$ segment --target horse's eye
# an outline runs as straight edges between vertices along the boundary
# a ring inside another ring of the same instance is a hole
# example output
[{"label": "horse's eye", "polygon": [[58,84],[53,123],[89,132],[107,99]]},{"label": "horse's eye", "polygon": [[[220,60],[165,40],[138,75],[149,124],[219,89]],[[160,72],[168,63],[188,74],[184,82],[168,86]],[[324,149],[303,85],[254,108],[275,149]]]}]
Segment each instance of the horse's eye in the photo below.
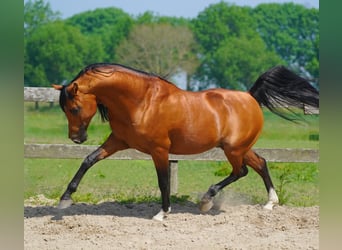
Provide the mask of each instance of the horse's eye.
[{"label": "horse's eye", "polygon": [[79,113],[80,109],[81,108],[78,107],[70,109],[71,114],[73,115],[77,115]]}]

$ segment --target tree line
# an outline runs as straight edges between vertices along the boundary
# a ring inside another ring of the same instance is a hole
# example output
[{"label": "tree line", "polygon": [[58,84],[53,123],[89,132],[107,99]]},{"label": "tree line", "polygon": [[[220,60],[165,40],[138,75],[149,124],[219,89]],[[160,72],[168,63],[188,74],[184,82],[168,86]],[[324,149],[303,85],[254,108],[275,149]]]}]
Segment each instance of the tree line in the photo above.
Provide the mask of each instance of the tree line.
[{"label": "tree line", "polygon": [[274,4],[260,4],[254,8],[237,6],[231,3],[223,1],[209,6],[199,13],[197,17],[192,19],[162,16],[147,11],[137,16],[132,16],[117,8],[101,8],[80,13],[66,19],[62,19],[60,13],[53,11],[49,3],[42,0],[30,0],[24,4],[24,86],[48,86],[52,83],[68,83],[82,68],[91,63],[102,62],[118,63],[162,76],[176,83],[179,75],[185,76],[187,89],[194,90],[216,87],[247,90],[260,74],[272,67],[281,64],[286,66],[306,78],[319,88],[319,10],[292,3]]}]

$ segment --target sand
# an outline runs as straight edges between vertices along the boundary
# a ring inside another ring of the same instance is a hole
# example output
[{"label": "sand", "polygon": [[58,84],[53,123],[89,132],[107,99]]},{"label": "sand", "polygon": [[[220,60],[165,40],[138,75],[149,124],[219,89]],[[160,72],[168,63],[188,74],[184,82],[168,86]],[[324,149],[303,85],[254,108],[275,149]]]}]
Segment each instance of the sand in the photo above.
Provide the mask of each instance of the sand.
[{"label": "sand", "polygon": [[199,212],[198,205],[191,202],[185,202],[181,204],[172,204],[172,212],[161,222],[150,219],[160,210],[160,204],[153,203],[131,204],[123,204],[113,201],[105,201],[95,204],[78,203],[64,210],[58,210],[53,204],[57,201],[49,200],[42,196],[37,198],[26,200],[24,204],[24,246],[26,250],[49,249],[181,249],[251,249],[255,250],[278,249],[319,249],[319,207],[299,207],[277,206],[271,211],[263,209],[261,205],[237,204],[227,201],[205,214]]}]

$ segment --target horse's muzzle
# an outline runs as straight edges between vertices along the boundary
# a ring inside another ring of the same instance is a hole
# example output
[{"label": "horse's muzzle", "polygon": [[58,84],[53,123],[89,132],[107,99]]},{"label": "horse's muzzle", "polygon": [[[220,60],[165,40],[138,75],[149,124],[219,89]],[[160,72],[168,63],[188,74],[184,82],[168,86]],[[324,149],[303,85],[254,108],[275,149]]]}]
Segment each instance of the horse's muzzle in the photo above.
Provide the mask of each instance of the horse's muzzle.
[{"label": "horse's muzzle", "polygon": [[73,141],[73,142],[77,144],[81,144],[87,140],[87,134],[86,132],[82,132],[84,133],[72,134],[68,137]]},{"label": "horse's muzzle", "polygon": [[83,125],[79,127],[78,131],[72,132],[73,131],[69,131],[69,137],[73,142],[77,144],[81,144],[87,140],[87,135],[86,126]]}]

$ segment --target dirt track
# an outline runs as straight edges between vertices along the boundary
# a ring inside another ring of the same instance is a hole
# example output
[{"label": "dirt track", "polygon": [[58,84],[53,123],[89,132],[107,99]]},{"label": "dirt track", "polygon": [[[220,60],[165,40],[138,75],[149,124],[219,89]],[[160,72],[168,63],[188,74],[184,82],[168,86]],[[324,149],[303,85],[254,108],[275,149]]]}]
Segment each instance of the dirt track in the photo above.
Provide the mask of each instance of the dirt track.
[{"label": "dirt track", "polygon": [[272,211],[265,210],[259,205],[229,205],[225,202],[219,210],[215,209],[206,214],[200,214],[196,204],[189,202],[182,204],[173,204],[171,214],[161,223],[150,218],[161,209],[159,204],[120,204],[116,202],[103,202],[97,205],[81,204],[76,204],[65,210],[59,210],[45,202],[46,205],[36,206],[26,200],[24,215],[24,241],[25,249],[159,249],[273,249],[318,249],[319,225],[319,207],[297,208],[282,206],[278,206]]}]

